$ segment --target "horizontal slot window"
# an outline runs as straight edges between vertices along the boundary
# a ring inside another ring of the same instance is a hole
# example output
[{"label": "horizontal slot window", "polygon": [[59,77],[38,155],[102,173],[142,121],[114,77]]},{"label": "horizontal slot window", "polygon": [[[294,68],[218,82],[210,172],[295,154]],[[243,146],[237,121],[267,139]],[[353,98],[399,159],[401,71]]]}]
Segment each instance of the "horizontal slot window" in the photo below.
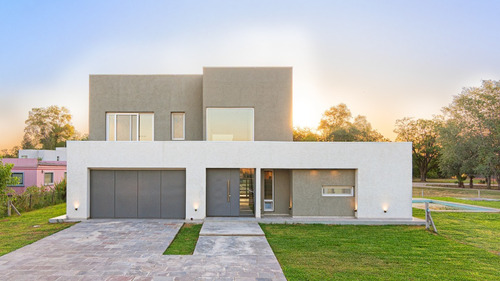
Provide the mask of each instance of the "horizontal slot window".
[{"label": "horizontal slot window", "polygon": [[322,196],[353,196],[354,194],[354,187],[352,186],[339,186],[327,185],[323,185],[322,188]]}]

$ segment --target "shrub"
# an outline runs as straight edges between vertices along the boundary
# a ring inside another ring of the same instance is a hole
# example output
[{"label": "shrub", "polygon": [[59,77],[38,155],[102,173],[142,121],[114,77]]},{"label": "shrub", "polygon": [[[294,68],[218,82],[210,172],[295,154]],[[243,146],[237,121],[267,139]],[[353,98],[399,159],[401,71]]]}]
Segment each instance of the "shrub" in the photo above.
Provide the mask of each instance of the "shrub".
[{"label": "shrub", "polygon": [[[28,187],[25,192],[21,194],[17,194],[13,193],[11,200],[14,205],[18,210],[20,212],[24,212],[39,209],[48,206],[63,203],[66,201],[66,181],[64,180],[55,185],[53,189],[48,189],[44,187],[40,187],[34,186]],[[0,217],[7,216],[7,196],[4,198],[0,198]]]}]

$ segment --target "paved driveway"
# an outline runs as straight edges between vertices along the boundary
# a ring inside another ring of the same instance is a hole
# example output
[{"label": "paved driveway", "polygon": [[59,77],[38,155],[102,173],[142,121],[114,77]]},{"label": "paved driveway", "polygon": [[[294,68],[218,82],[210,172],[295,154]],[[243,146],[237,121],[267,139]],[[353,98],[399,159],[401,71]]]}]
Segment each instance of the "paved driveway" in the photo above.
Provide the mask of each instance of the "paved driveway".
[{"label": "paved driveway", "polygon": [[[162,255],[182,225],[181,221],[159,220],[90,220],[78,224],[11,253],[0,257],[0,271],[2,280],[285,280],[283,273],[267,242],[259,241],[255,246],[263,249],[259,252],[252,249],[251,254],[240,250],[234,251],[221,249],[217,251],[210,250],[210,244],[203,243],[205,251],[199,251],[189,256],[166,256]],[[235,247],[234,236],[229,243],[213,243],[218,246]],[[250,237],[244,237],[245,245],[253,245]],[[212,237],[219,240],[225,238]]]}]

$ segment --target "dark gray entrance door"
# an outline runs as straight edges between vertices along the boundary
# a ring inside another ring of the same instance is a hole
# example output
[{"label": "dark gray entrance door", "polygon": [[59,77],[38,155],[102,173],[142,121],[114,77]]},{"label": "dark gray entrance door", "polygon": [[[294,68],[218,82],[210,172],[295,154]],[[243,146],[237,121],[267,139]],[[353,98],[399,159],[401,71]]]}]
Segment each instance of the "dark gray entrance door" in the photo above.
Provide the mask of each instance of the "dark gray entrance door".
[{"label": "dark gray entrance door", "polygon": [[239,205],[240,201],[239,194],[239,169],[207,169],[206,178],[207,198],[207,216],[239,216]]},{"label": "dark gray entrance door", "polygon": [[92,170],[90,177],[90,216],[93,218],[166,218],[185,219],[185,203],[186,199],[185,178],[185,170]]}]

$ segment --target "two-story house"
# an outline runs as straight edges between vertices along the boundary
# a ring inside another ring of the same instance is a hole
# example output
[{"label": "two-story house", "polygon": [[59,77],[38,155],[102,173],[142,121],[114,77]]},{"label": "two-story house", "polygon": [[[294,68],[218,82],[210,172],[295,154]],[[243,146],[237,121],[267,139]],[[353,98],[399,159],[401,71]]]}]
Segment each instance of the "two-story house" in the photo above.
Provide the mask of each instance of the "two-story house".
[{"label": "two-story house", "polygon": [[205,67],[202,75],[90,75],[89,126],[89,141],[68,143],[68,219],[102,218],[157,218],[202,219],[213,216],[245,216],[342,217],[380,220],[387,219],[411,220],[411,143],[361,143],[293,142],[292,115],[292,67],[251,68]]}]

